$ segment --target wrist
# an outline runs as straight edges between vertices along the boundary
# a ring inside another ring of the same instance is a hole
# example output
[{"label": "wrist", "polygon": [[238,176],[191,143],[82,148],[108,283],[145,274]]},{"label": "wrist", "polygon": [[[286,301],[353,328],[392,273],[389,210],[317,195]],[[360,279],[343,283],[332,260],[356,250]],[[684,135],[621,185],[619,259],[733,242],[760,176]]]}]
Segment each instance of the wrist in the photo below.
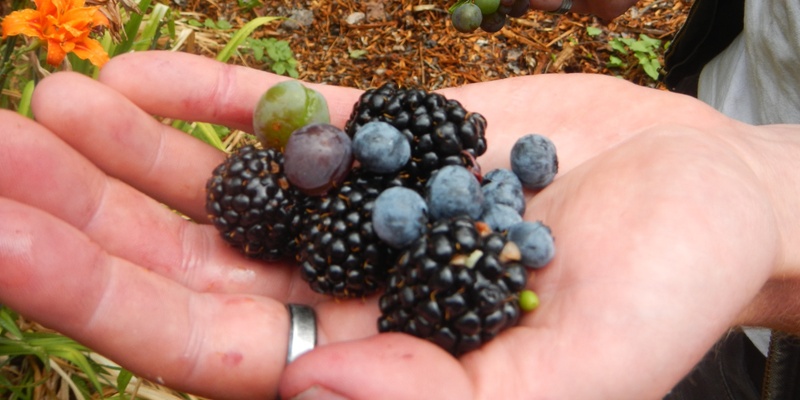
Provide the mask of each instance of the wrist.
[{"label": "wrist", "polygon": [[791,282],[800,279],[800,170],[796,170],[797,156],[800,152],[800,125],[774,125],[762,127],[749,139],[755,159],[754,169],[762,181],[773,208],[779,239],[779,249],[772,274],[772,279]]},{"label": "wrist", "polygon": [[757,325],[794,333],[800,333],[800,171],[795,167],[797,154],[800,154],[800,125],[773,125],[757,127],[746,127],[747,131],[740,136],[738,147],[763,185],[755,190],[764,190],[772,207],[778,240],[777,249],[769,279],[747,309],[740,316],[740,323],[746,325]]}]

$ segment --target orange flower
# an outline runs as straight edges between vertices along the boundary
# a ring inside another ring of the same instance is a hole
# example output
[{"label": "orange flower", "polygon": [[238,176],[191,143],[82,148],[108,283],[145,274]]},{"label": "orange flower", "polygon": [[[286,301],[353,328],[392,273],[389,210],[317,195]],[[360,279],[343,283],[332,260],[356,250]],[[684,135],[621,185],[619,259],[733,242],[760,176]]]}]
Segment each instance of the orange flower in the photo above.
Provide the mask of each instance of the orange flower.
[{"label": "orange flower", "polygon": [[59,66],[68,53],[72,52],[81,59],[87,59],[93,64],[99,67],[108,61],[109,57],[98,41],[91,39],[89,35],[94,27],[110,25],[108,19],[95,7],[84,7],[84,0],[35,0],[36,10],[30,9],[15,11],[4,18],[2,22],[2,37],[12,36],[20,34],[36,38],[47,43],[47,63],[54,66]]}]

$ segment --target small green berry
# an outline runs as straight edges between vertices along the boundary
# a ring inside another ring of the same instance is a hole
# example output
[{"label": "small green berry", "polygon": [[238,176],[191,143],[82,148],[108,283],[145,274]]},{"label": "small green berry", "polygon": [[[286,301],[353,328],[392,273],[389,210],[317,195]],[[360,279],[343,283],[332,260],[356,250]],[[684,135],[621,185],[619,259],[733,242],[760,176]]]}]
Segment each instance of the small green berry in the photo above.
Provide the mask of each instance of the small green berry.
[{"label": "small green berry", "polygon": [[519,299],[519,303],[520,307],[523,311],[528,312],[532,311],[539,306],[539,299],[537,295],[534,291],[530,290],[523,290],[520,294]]},{"label": "small green berry", "polygon": [[253,116],[253,123],[254,133],[265,148],[272,148],[282,151],[290,135],[298,128],[315,123],[330,123],[329,110],[325,98],[318,92],[305,86],[298,81],[290,80],[278,83],[269,88],[260,98],[255,108]]},{"label": "small green berry", "polygon": [[500,4],[500,0],[475,0],[473,3],[479,7],[483,15],[487,15],[495,13],[498,9]]}]

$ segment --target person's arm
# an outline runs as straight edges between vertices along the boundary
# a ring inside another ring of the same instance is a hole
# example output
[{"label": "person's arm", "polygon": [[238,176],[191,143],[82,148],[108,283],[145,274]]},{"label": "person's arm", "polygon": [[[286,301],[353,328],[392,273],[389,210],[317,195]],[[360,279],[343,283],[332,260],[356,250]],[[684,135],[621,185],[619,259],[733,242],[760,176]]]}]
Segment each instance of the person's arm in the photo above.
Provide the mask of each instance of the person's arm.
[{"label": "person's arm", "polygon": [[760,127],[747,134],[746,139],[738,145],[751,161],[754,171],[764,183],[764,190],[771,196],[775,212],[774,219],[779,231],[780,251],[776,254],[775,269],[771,277],[748,308],[742,312],[740,323],[746,325],[764,326],[800,335],[800,263],[800,198],[800,171],[795,167],[800,149],[800,125],[771,125]]}]

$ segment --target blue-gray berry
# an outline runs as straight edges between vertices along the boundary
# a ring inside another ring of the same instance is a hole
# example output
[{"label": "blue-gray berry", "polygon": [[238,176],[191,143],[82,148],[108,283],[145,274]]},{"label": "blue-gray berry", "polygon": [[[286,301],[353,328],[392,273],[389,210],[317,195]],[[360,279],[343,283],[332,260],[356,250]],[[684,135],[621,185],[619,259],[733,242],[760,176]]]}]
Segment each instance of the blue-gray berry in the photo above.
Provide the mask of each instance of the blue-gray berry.
[{"label": "blue-gray berry", "polygon": [[395,248],[405,248],[422,235],[425,231],[428,220],[428,213],[426,201],[415,191],[404,187],[393,187],[383,191],[375,200],[372,216],[373,229],[378,237],[387,244]]},{"label": "blue-gray berry", "polygon": [[483,183],[494,182],[498,182],[507,183],[521,187],[522,187],[522,183],[514,172],[509,169],[503,168],[497,168],[490,171],[483,175]]},{"label": "blue-gray berry", "polygon": [[524,215],[526,207],[526,202],[522,184],[517,176],[512,171],[505,169],[496,169],[483,176],[482,189],[485,202],[488,208],[498,204],[509,206],[515,210],[520,215]]},{"label": "blue-gray berry", "polygon": [[462,166],[448,165],[435,172],[428,182],[426,188],[426,197],[431,218],[435,220],[465,215],[478,220],[482,214],[484,201],[480,183],[472,172]]},{"label": "blue-gray berry", "polygon": [[518,176],[524,187],[531,189],[541,189],[551,183],[558,171],[558,161],[555,147],[551,140],[544,136],[536,134],[529,134],[520,138],[513,146],[511,152],[511,167],[513,172]]},{"label": "blue-gray berry", "polygon": [[396,128],[387,122],[379,121],[373,121],[365,124],[356,131],[353,138],[353,155],[361,164],[365,170],[377,173],[384,174],[397,172],[409,161],[411,154],[411,148],[408,139]]},{"label": "blue-gray berry", "polygon": [[487,206],[480,219],[487,224],[493,231],[500,232],[507,230],[512,226],[523,221],[522,217],[514,208],[501,204],[495,204],[491,206]]},{"label": "blue-gray berry", "polygon": [[554,240],[550,228],[539,221],[535,222],[525,221],[512,226],[508,230],[507,235],[508,239],[516,244],[520,250],[523,264],[527,267],[533,269],[538,269],[543,267],[551,261],[555,254],[555,249]]}]

